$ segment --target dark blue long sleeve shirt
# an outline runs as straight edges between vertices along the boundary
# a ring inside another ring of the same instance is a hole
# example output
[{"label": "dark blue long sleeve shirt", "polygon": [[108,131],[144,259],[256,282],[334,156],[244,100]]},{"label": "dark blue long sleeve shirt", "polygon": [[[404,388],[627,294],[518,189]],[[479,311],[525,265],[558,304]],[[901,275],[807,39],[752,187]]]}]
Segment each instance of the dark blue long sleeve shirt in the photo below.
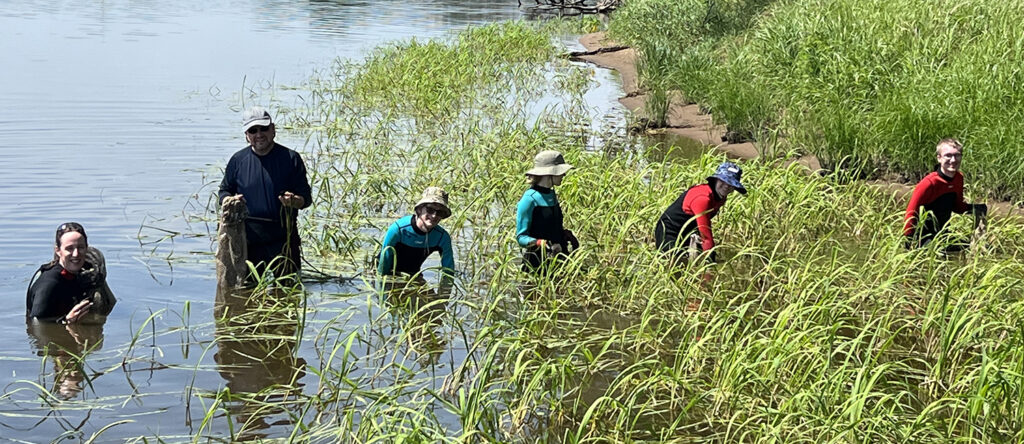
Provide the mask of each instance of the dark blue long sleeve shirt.
[{"label": "dark blue long sleeve shirt", "polygon": [[288,225],[293,227],[299,211],[293,208],[283,208],[277,196],[287,191],[303,197],[306,208],[312,203],[311,188],[307,178],[306,168],[300,154],[275,142],[274,148],[264,156],[259,156],[249,146],[235,153],[228,162],[223,179],[219,188],[219,201],[230,195],[241,194],[245,197],[246,205],[251,219],[247,223],[247,234],[265,242],[280,240],[286,237]]}]

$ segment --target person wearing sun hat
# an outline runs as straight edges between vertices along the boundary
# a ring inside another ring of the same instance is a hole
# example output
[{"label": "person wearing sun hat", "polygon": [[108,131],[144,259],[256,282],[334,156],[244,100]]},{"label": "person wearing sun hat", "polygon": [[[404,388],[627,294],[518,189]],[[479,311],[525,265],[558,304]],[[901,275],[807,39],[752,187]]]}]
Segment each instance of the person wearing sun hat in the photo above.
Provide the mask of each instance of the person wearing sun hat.
[{"label": "person wearing sun hat", "polygon": [[[734,190],[746,195],[748,189],[741,183],[742,169],[733,162],[724,162],[716,169],[715,173],[707,178],[707,183],[699,184],[687,189],[663,212],[655,227],[655,245],[663,252],[673,254],[675,259],[684,259],[689,250],[709,251],[716,245],[712,232],[711,220],[726,203],[728,195]],[[715,255],[713,251],[708,259],[715,262]]]},{"label": "person wearing sun hat", "polygon": [[449,286],[454,278],[455,261],[449,233],[439,225],[440,221],[451,216],[451,211],[448,205],[448,193],[440,187],[432,186],[425,189],[420,200],[415,205],[413,215],[404,216],[390,225],[383,239],[378,262],[378,273],[383,276],[392,276],[402,274],[413,276],[419,275],[422,264],[434,251],[441,254],[442,287]]},{"label": "person wearing sun hat", "polygon": [[563,214],[553,187],[561,184],[564,176],[573,166],[565,162],[564,158],[559,151],[547,150],[535,155],[534,167],[525,173],[531,185],[517,205],[516,233],[519,246],[525,249],[523,260],[523,271],[537,271],[545,259],[567,255],[579,247],[579,242],[573,233],[563,228]]}]

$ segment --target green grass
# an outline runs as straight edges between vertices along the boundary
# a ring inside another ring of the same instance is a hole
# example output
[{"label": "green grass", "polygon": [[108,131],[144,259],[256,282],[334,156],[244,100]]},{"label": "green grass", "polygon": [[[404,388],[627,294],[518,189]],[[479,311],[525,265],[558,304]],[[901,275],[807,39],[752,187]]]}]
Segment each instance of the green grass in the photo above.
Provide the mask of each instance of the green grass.
[{"label": "green grass", "polygon": [[[301,442],[1017,442],[1024,439],[1024,335],[1021,331],[1024,223],[995,217],[976,250],[951,259],[939,259],[936,248],[905,251],[901,236],[903,203],[841,171],[820,177],[767,159],[743,163],[749,195],[733,197],[714,222],[720,265],[697,263],[676,271],[652,248],[653,221],[688,186],[703,181],[725,157],[713,150],[689,161],[662,162],[666,149],[592,144],[587,112],[579,106],[587,82],[566,81],[587,72],[544,49],[549,58],[526,61],[534,49],[504,50],[507,72],[533,73],[511,89],[479,85],[440,109],[432,102],[404,101],[420,82],[399,82],[385,93],[386,77],[367,75],[381,59],[322,73],[311,82],[308,106],[283,115],[282,126],[309,134],[308,161],[317,196],[302,225],[306,255],[319,268],[356,277],[340,291],[307,298],[300,286],[275,293],[262,289],[238,307],[218,299],[213,323],[202,324],[190,306],[178,317],[184,326],[156,329],[157,313],[144,320],[127,346],[108,346],[106,352],[126,356],[116,364],[157,367],[160,338],[197,336],[206,357],[195,358],[183,370],[254,373],[218,387],[186,387],[184,398],[205,413],[192,421],[192,436],[158,436],[164,440],[284,439]],[[453,217],[442,222],[455,241],[459,290],[449,299],[399,300],[376,291],[371,261],[386,224],[409,211],[424,186],[441,185],[450,192]],[[583,247],[548,280],[522,275],[514,235],[515,204],[527,186],[522,174],[541,149],[559,149],[575,167],[558,190],[568,226],[578,234]],[[25,383],[6,390],[0,401],[21,406],[54,402],[44,383]],[[476,28],[468,33],[488,43],[537,32],[531,24],[513,23]],[[400,45],[391,59],[422,67],[435,53]],[[95,405],[115,407],[147,394],[134,393],[122,399],[101,398]],[[539,99],[560,97],[562,105],[538,112]],[[950,229],[966,234],[972,221],[957,216]],[[113,440],[119,429],[112,426],[100,438]],[[428,45],[459,46],[465,39]]]},{"label": "green grass", "polygon": [[827,167],[844,167],[872,175],[895,173],[915,181],[933,167],[933,147],[941,137],[958,137],[966,144],[968,180],[992,197],[1019,201],[1024,185],[1022,155],[1024,103],[1015,92],[1021,81],[1020,62],[1024,48],[1016,25],[1024,18],[1019,2],[896,0],[692,1],[636,0],[627,3],[611,24],[612,35],[636,46],[647,56],[644,63],[664,66],[652,74],[641,70],[650,83],[663,83],[712,109],[717,121],[765,140],[768,133],[780,133],[794,148],[817,155]]}]

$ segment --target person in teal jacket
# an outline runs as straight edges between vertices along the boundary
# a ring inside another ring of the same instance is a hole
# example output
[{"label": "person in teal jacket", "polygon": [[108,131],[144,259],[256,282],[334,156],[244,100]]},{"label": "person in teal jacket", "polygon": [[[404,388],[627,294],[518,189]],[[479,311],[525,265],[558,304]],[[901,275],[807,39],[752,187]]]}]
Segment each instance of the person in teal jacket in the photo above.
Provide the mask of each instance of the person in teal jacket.
[{"label": "person in teal jacket", "polygon": [[441,255],[442,279],[442,288],[449,288],[454,278],[455,261],[449,233],[439,225],[440,221],[450,216],[451,212],[448,206],[448,194],[440,187],[428,187],[415,207],[413,215],[405,216],[391,224],[384,237],[378,263],[378,273],[382,276],[408,275],[415,276],[419,274],[423,263],[434,251]]},{"label": "person in teal jacket", "polygon": [[563,216],[554,187],[560,184],[565,174],[572,168],[558,151],[548,150],[539,153],[534,160],[534,167],[525,173],[531,184],[517,205],[517,241],[520,247],[524,248],[523,271],[537,271],[541,269],[541,264],[548,258],[563,257],[578,247],[579,243],[574,234],[563,227]]}]

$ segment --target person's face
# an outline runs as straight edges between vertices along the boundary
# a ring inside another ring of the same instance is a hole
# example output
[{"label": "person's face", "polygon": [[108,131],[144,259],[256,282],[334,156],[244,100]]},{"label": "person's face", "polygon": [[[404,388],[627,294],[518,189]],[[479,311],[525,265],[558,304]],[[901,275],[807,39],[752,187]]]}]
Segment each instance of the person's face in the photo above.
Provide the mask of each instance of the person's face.
[{"label": "person's face", "polygon": [[257,153],[262,154],[269,152],[273,145],[275,134],[275,129],[273,124],[266,126],[259,126],[259,125],[251,127],[246,131],[246,139],[252,146]]},{"label": "person's face", "polygon": [[441,217],[442,210],[440,206],[433,204],[427,204],[420,207],[417,211],[416,217],[417,221],[417,226],[423,231],[429,231],[436,227],[442,218]]},{"label": "person's face", "polygon": [[551,177],[553,187],[561,184],[564,177],[564,175],[554,175],[552,176]]},{"label": "person's face", "polygon": [[715,180],[715,190],[717,194],[723,198],[727,197],[731,192],[733,192],[736,188],[729,184],[721,180]]},{"label": "person's face", "polygon": [[948,145],[943,145],[939,147],[937,154],[937,159],[941,171],[944,175],[952,177],[955,173],[959,171],[962,159],[962,153],[960,149],[954,146]]},{"label": "person's face", "polygon": [[69,232],[62,235],[60,239],[60,243],[56,248],[56,252],[60,265],[70,272],[76,273],[83,269],[87,246],[86,241],[82,234],[77,232]]}]

